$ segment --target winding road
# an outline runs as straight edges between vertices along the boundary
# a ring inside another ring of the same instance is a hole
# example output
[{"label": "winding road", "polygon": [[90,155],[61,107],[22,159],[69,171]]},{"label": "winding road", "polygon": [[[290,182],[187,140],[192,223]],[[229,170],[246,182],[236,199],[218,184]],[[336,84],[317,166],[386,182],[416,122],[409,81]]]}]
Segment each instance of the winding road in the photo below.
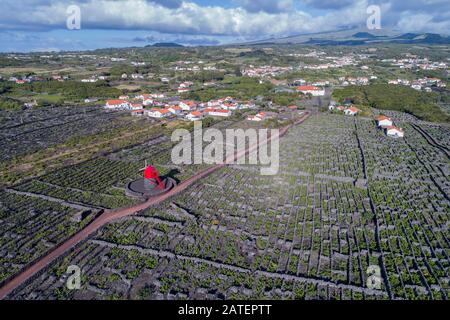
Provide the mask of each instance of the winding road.
[{"label": "winding road", "polygon": [[118,219],[129,216],[153,206],[161,203],[169,198],[174,196],[182,192],[195,183],[227,165],[233,163],[238,159],[256,150],[263,145],[275,138],[284,136],[292,126],[303,123],[309,117],[310,112],[306,111],[294,124],[281,128],[278,135],[274,136],[269,136],[267,140],[259,143],[239,152],[227,158],[224,163],[215,165],[200,172],[194,176],[184,181],[165,194],[152,198],[145,202],[134,206],[105,212],[97,217],[81,230],[54,248],[45,255],[33,262],[18,274],[9,279],[0,289],[0,299],[4,299],[11,293],[29,280],[36,274],[40,272],[57,259],[81,242],[85,240],[106,224]]}]

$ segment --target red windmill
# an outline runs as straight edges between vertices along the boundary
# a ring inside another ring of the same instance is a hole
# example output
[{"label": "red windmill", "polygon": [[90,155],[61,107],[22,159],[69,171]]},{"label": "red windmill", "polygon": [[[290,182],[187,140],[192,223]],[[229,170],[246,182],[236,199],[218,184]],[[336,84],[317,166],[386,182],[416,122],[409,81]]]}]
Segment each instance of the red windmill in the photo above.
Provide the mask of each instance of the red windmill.
[{"label": "red windmill", "polygon": [[144,176],[145,180],[149,182],[154,185],[157,185],[160,190],[164,190],[165,188],[165,184],[161,179],[159,175],[159,172],[153,166],[149,165],[144,171]]}]

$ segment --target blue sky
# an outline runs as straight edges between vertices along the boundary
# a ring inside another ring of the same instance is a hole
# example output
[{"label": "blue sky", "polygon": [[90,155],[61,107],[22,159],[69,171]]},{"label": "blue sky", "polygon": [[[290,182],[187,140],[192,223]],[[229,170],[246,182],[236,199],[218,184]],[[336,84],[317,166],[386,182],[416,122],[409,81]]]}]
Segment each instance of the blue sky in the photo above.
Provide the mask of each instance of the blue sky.
[{"label": "blue sky", "polygon": [[[0,52],[22,51],[81,50],[111,47],[143,46],[157,42],[176,42],[188,45],[212,45],[287,36],[299,34],[335,30],[344,27],[352,26],[365,27],[368,15],[366,11],[369,5],[378,5],[381,11],[382,28],[394,29],[406,32],[423,32],[450,33],[450,1],[445,0],[255,0],[64,0],[2,0],[0,15]],[[66,23],[68,16],[67,9],[69,5],[78,5],[81,13],[81,30],[67,30]]]}]

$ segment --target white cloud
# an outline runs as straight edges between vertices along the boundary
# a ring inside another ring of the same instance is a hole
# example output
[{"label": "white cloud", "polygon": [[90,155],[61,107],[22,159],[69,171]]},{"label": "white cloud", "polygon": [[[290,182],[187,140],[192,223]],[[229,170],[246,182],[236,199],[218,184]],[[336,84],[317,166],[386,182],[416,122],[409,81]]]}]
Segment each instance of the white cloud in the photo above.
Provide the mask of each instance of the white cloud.
[{"label": "white cloud", "polygon": [[[232,0],[237,7],[227,8],[219,6],[204,6],[184,0],[78,0],[82,12],[81,29],[121,29],[154,31],[164,33],[214,36],[217,35],[226,36],[261,37],[267,35],[281,36],[309,32],[317,32],[337,29],[338,27],[352,25],[364,25],[367,18],[366,9],[374,0],[346,0],[342,1],[326,0],[319,5],[316,2],[315,7],[325,6],[328,10],[317,16],[313,16],[307,12],[295,9],[293,0]],[[73,1],[55,0],[32,0],[26,1],[2,0],[2,10],[0,14],[0,28],[6,30],[48,30],[66,27],[66,8]],[[429,30],[433,28],[438,32],[449,32],[449,3],[442,0],[408,0],[409,6],[404,1],[392,0],[379,0],[382,7],[382,26],[397,26],[406,30],[412,27]],[[312,5],[312,0],[301,0]]]},{"label": "white cloud", "polygon": [[[326,19],[328,15],[322,16],[315,19],[306,12],[292,10],[285,12],[280,9],[284,6],[289,6],[292,1],[280,2],[279,12],[271,13],[264,11],[252,12],[241,7],[233,8],[225,8],[218,6],[203,6],[190,2],[183,2],[177,7],[167,7],[152,1],[138,0],[119,0],[115,1],[99,0],[85,0],[80,3],[81,11],[81,28],[153,30],[168,33],[216,35],[232,35],[255,36],[267,34],[282,35],[303,32],[329,30],[342,24],[353,23],[362,23],[365,18],[365,12],[358,9],[361,3],[365,4],[366,0],[358,0],[351,14],[345,13],[346,19],[338,19],[338,14],[332,19]],[[7,1],[10,5],[10,10],[14,10],[14,14],[3,11],[0,16],[5,28],[51,28],[65,28],[67,2],[61,1],[51,1],[45,4],[28,7],[21,7],[17,2]],[[268,0],[267,5],[274,2]]]},{"label": "white cloud", "polygon": [[233,2],[240,6],[249,12],[260,12],[275,13],[286,12],[294,9],[294,0],[234,0]]}]

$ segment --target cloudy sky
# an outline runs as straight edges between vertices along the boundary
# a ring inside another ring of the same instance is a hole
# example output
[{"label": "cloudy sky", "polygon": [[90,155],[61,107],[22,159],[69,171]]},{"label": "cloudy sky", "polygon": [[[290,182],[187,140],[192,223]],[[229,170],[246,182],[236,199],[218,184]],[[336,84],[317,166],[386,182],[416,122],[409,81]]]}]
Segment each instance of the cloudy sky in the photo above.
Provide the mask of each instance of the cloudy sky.
[{"label": "cloudy sky", "polygon": [[[378,5],[381,10],[381,27],[410,32],[421,32],[423,31],[450,34],[450,0],[239,0],[47,0],[1,0],[0,23],[0,52],[23,51],[75,50],[115,47],[142,46],[158,42],[176,42],[188,45],[212,45],[239,42],[300,34],[334,30],[345,27],[364,27],[369,16],[366,9],[371,5]],[[71,30],[67,29],[67,21],[72,12],[68,12],[69,5],[76,5],[80,10],[81,30]]]}]

